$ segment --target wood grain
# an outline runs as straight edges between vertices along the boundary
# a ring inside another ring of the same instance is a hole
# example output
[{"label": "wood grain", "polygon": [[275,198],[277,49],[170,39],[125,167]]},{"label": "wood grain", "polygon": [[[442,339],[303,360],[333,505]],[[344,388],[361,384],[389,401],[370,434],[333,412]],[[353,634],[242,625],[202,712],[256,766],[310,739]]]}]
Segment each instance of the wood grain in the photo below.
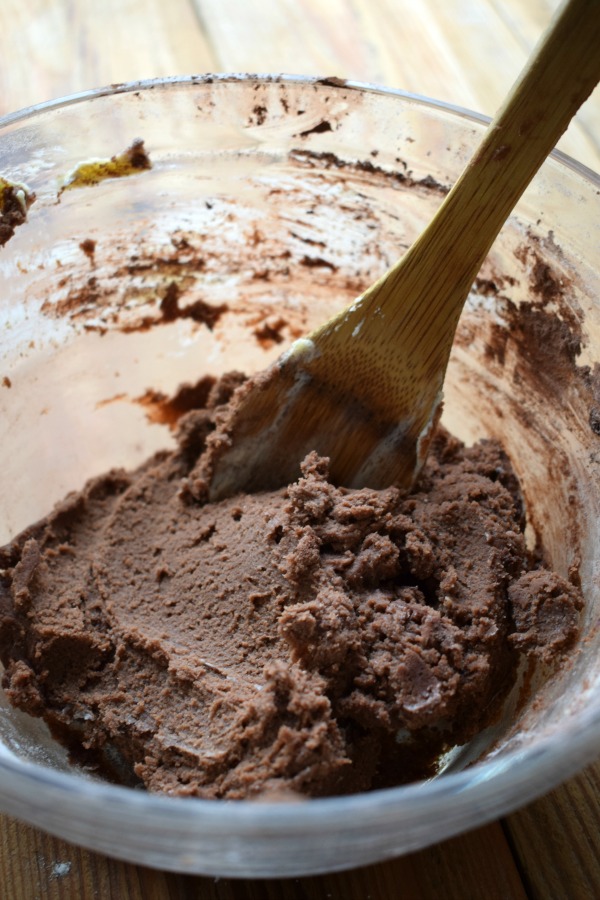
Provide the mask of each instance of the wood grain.
[{"label": "wood grain", "polygon": [[197,18],[194,8],[188,0],[104,0],[100,3],[90,0],[3,0],[0,4],[0,114],[56,97],[112,83],[145,78],[215,70],[216,57]]},{"label": "wood grain", "polygon": [[526,894],[500,824],[496,823],[447,841],[432,848],[389,862],[344,873],[298,879],[251,881],[184,876],[126,864],[71,846],[11,819],[5,819],[0,830],[0,897],[12,900],[164,900],[301,900],[389,900],[396,897],[408,900],[526,900]]},{"label": "wood grain", "polygon": [[531,896],[539,900],[588,900],[596,900],[600,895],[600,762],[589,767],[577,777],[508,818],[506,823],[508,835]]}]

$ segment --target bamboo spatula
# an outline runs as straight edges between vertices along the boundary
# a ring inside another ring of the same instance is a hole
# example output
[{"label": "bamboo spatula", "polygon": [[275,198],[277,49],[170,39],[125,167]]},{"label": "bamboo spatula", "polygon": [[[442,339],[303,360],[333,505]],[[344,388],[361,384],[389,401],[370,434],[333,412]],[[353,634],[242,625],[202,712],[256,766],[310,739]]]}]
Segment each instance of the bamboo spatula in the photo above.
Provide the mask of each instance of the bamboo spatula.
[{"label": "bamboo spatula", "polygon": [[482,140],[479,147],[430,224],[403,257],[349,307],[303,339],[298,340],[272,366],[241,389],[239,405],[206,457],[210,500],[216,500],[242,490],[254,491],[279,487],[298,477],[300,460],[312,449],[329,458],[333,483],[357,487],[410,486],[423,463],[441,407],[443,381],[458,319],[470,288],[491,245],[520,196],[579,108],[600,79],[600,0],[570,0],[562,6]]}]

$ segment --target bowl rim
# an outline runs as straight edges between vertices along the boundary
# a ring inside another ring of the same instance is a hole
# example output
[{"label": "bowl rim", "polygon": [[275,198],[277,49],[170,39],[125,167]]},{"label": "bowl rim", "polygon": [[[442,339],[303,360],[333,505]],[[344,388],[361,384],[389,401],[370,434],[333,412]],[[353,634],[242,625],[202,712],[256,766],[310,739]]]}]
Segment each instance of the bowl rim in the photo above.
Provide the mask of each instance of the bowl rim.
[{"label": "bowl rim", "polygon": [[[107,96],[151,90],[158,87],[169,88],[196,86],[217,83],[267,83],[322,85],[335,89],[341,89],[392,96],[440,111],[448,112],[475,123],[487,125],[491,122],[491,117],[462,106],[416,93],[374,83],[336,77],[299,75],[284,73],[250,73],[224,72],[169,76],[114,83],[48,100],[25,107],[0,117],[0,129],[31,119],[40,114]],[[548,155],[600,186],[600,174],[557,148]]]},{"label": "bowl rim", "polygon": [[[456,809],[472,804],[475,794],[480,805],[493,796],[496,801],[490,813],[480,807],[480,815],[466,827],[473,827],[527,802],[569,777],[597,757],[600,744],[600,706],[585,707],[569,718],[568,740],[557,741],[555,733],[544,734],[534,743],[480,763],[475,763],[459,772],[450,772],[430,780],[340,797],[312,798],[306,802],[284,801],[213,800],[157,794],[112,784],[23,759],[0,744],[0,775],[23,779],[31,789],[28,803],[34,807],[36,792],[46,788],[70,799],[84,801],[90,810],[101,808],[158,816],[198,827],[203,823],[226,834],[285,830],[287,834],[303,832],[317,821],[323,827],[339,826],[346,820],[352,826],[376,815],[388,817],[418,809],[425,814],[429,810],[436,811],[449,800]],[[42,114],[105,97],[160,88],[169,90],[218,83],[315,85],[389,96],[483,126],[492,121],[489,117],[460,106],[402,90],[371,83],[333,77],[261,73],[207,73],[154,78],[117,83],[60,97],[29,106],[0,117],[0,139],[5,128],[27,122]],[[600,175],[561,151],[553,150],[550,157],[596,187],[600,187]],[[522,796],[515,792],[515,767],[519,769]],[[535,783],[535,789],[524,787]],[[4,792],[0,781],[0,796]]]}]

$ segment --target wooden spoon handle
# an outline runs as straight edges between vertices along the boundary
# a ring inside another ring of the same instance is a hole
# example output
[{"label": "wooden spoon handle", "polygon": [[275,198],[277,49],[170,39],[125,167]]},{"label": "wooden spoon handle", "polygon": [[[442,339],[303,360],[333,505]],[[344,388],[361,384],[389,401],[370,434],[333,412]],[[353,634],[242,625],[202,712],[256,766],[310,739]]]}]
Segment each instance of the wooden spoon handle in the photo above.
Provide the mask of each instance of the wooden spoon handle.
[{"label": "wooden spoon handle", "polygon": [[[491,124],[478,150],[450,192],[431,223],[402,259],[385,276],[385,291],[382,297],[377,284],[368,293],[377,296],[377,306],[407,315],[407,300],[418,306],[420,296],[437,297],[437,304],[427,304],[416,311],[415,328],[425,327],[434,319],[438,333],[446,330],[451,342],[454,329],[447,323],[458,319],[467,293],[500,229],[532,178],[565,130],[578,109],[600,80],[600,0],[569,0],[561,8]],[[394,292],[394,272],[402,269],[402,291]],[[413,346],[420,347],[418,330]],[[445,315],[440,318],[439,310],[445,306]],[[431,282],[439,281],[439,291]]]},{"label": "wooden spoon handle", "polygon": [[440,411],[443,382],[458,319],[471,286],[484,259],[511,210],[577,110],[600,79],[600,0],[567,0],[489,128],[475,156],[444,201],[433,220],[401,260],[352,305],[304,339],[296,342],[280,360],[248,389],[227,429],[227,441],[220,438],[210,462],[211,498],[216,499],[241,488],[260,489],[284,484],[296,476],[303,454],[314,449],[331,459],[331,478],[342,485],[361,487],[409,486],[422,465]]},{"label": "wooden spoon handle", "polygon": [[[308,375],[324,397],[332,398],[330,406],[352,405],[358,440],[342,453],[335,447],[327,453],[337,460],[347,455],[335,476],[344,484],[409,484],[425,458],[432,427],[440,410],[444,377],[460,313],[482,263],[508,215],[577,110],[600,80],[600,0],[569,0],[561,8],[486,133],[476,153],[430,223],[406,254],[349,308],[312,334],[309,348],[299,347],[294,366]],[[358,419],[367,423],[359,433]],[[325,405],[317,397],[314,406]]]}]

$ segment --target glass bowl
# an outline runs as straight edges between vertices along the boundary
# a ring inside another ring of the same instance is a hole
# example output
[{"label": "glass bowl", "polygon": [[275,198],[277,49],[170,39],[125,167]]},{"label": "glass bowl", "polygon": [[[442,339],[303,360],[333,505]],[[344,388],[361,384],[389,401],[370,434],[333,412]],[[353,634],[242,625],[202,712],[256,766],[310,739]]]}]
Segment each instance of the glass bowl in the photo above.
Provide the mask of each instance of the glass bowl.
[{"label": "glass bowl", "polygon": [[[19,112],[0,121],[0,177],[25,184],[36,196],[25,221],[0,251],[0,546],[45,513],[69,491],[112,466],[133,466],[174,441],[160,399],[201,374],[264,368],[286,345],[353,299],[398,257],[428,221],[469,157],[485,127],[484,118],[417,96],[334,79],[229,75],[180,78],[113,86]],[[499,721],[467,746],[452,751],[433,780],[366,794],[296,803],[207,801],[155,795],[103,782],[71,764],[41,723],[13,710],[4,699],[0,711],[0,806],[4,811],[76,843],[123,859],[172,870],[227,876],[292,876],[359,866],[411,851],[496,818],[564,780],[596,755],[600,738],[600,664],[598,625],[600,605],[600,397],[599,182],[595,175],[556,153],[544,166],[505,227],[482,270],[461,319],[446,383],[445,420],[467,442],[488,434],[503,441],[521,480],[528,511],[527,539],[542,546],[550,566],[580,579],[586,599],[581,639],[559,671],[522,674],[531,691],[515,688]],[[141,139],[152,165],[116,178],[122,153]],[[98,184],[84,184],[82,162],[118,158],[103,180],[97,163],[89,168]],[[174,282],[181,298],[178,316],[165,316],[163,299]]]}]

